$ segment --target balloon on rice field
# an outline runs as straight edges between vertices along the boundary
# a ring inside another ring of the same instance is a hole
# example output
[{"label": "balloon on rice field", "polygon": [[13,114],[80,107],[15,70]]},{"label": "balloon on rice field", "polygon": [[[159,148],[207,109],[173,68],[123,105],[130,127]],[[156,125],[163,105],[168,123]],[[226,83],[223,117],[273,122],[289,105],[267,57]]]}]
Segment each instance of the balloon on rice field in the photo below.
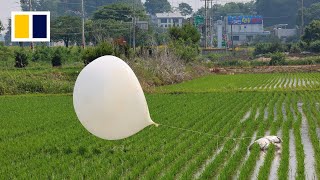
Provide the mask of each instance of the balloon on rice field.
[{"label": "balloon on rice field", "polygon": [[146,100],[140,84],[136,76],[130,67],[125,62],[118,58],[113,56],[104,56],[95,60],[86,66],[80,73],[76,81],[73,94],[73,101],[76,114],[83,126],[92,134],[103,139],[110,140],[117,140],[126,138],[135,134],[146,127],[155,123],[151,120]]}]

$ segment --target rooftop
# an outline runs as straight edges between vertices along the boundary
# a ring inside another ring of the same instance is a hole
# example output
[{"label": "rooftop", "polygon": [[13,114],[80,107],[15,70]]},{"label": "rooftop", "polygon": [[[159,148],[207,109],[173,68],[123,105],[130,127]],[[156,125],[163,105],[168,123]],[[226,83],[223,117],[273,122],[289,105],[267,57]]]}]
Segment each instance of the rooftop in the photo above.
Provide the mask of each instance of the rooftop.
[{"label": "rooftop", "polygon": [[177,12],[173,13],[169,12],[166,13],[156,13],[155,17],[156,16],[158,18],[184,18],[186,17]]}]

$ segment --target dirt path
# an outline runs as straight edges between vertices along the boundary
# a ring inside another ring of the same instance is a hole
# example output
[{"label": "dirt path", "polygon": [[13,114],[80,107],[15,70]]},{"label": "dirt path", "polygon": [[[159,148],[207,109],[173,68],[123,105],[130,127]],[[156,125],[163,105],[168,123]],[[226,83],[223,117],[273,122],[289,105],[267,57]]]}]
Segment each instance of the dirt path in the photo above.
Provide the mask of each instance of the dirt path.
[{"label": "dirt path", "polygon": [[305,158],[304,163],[305,161],[305,171],[306,179],[317,179],[316,177],[315,164],[315,160],[313,148],[312,143],[309,137],[309,131],[308,127],[307,118],[303,111],[303,107],[302,109],[303,103],[298,103],[298,109],[302,117],[301,132],[302,143],[304,147]]}]

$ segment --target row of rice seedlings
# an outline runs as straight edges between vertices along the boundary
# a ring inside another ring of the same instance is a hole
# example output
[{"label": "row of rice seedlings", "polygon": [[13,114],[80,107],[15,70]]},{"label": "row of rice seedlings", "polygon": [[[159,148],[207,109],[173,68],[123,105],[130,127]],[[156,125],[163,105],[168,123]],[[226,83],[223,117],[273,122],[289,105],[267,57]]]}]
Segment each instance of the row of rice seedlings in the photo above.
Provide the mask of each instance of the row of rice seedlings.
[{"label": "row of rice seedlings", "polygon": [[[152,146],[146,146],[146,148],[150,147],[149,152],[152,153],[152,156],[148,156],[144,160],[139,162],[135,164],[136,168],[132,171],[129,169],[125,176],[134,178],[148,172],[154,172],[155,174],[159,174],[159,166],[164,166],[166,161],[169,161],[168,156],[172,156],[171,154],[178,152],[178,149],[183,149],[187,143],[178,143],[188,141],[190,137],[190,133],[171,129],[165,126],[160,126],[153,131],[150,135],[149,139],[153,140]],[[167,111],[172,112],[165,118],[170,118],[170,122],[176,122],[173,124],[165,123],[169,125],[191,129],[201,127],[204,121],[194,121],[196,120],[204,118],[206,114],[212,112],[212,109],[218,108],[218,104],[209,104],[206,106],[195,111],[193,110],[200,104],[204,103],[209,102],[215,97],[218,103],[223,103],[224,99],[222,95],[216,96],[217,94],[211,97],[206,94],[195,96],[191,94],[187,96],[193,96],[194,99],[187,100],[182,100],[184,103],[179,106],[174,107],[173,107]],[[179,116],[178,112],[185,112]],[[160,120],[162,114],[158,119]],[[175,108],[179,107],[179,109]],[[142,142],[142,144],[146,144]]]},{"label": "row of rice seedlings", "polygon": [[[191,154],[191,159],[185,165],[185,166],[179,174],[183,178],[192,178],[192,177],[201,166],[205,164],[206,160],[208,160],[213,153],[217,151],[219,147],[217,146],[222,145],[218,142],[222,142],[226,139],[215,137],[211,137],[210,139],[206,141],[206,145],[202,147],[200,147],[201,149],[195,154],[197,155]],[[235,111],[231,111],[221,114],[220,118],[222,119],[218,125],[214,127],[210,126],[205,127],[212,130],[208,132],[219,132],[214,134],[223,137],[227,137],[231,135],[236,127],[237,126],[233,126],[238,123],[240,117],[244,115],[245,112],[242,108],[244,107],[242,103],[244,101],[240,101],[240,102],[236,107],[232,107],[236,110]],[[248,96],[246,102],[251,102],[254,98],[251,97],[253,96]],[[230,104],[231,103],[227,102],[226,103],[230,105]],[[248,108],[248,105],[244,106]]]},{"label": "row of rice seedlings", "polygon": [[[192,146],[192,148],[185,148],[185,152],[179,152],[183,154],[183,156],[179,156],[176,158],[169,159],[173,162],[170,163],[162,169],[162,174],[161,172],[160,176],[165,176],[162,178],[166,179],[170,179],[174,177],[181,169],[183,165],[187,163],[192,157],[196,156],[197,152],[201,151],[206,144],[208,143],[208,139],[206,139],[210,137],[201,138],[201,140],[196,140],[199,139],[199,134],[189,133],[190,137],[194,137],[189,139],[188,140],[188,146]],[[201,130],[201,132],[210,133],[210,134],[214,134],[216,133],[212,127],[214,127],[218,125],[217,123],[221,122],[222,123],[228,119],[232,119],[232,116],[230,115],[223,118],[218,118],[222,120],[218,121],[210,121],[213,117],[207,114],[205,118],[203,120],[203,125],[197,130]],[[216,117],[222,117],[226,114],[230,112],[230,109],[226,108],[222,109],[224,110],[218,110],[219,113],[212,113],[215,114],[220,114]],[[231,110],[232,114],[237,112],[237,108]],[[239,101],[238,107],[240,107],[241,102]],[[207,136],[209,135],[205,135],[203,136]]]},{"label": "row of rice seedlings", "polygon": [[[168,130],[164,127],[154,128],[156,127],[150,127],[150,129],[142,131],[137,135],[125,140],[124,143],[125,148],[134,150],[135,154],[131,156],[124,152],[121,158],[124,160],[121,162],[122,166],[115,169],[109,178],[116,179],[122,177],[127,177],[129,178],[138,176],[144,169],[154,163],[163,156],[163,149],[167,143],[175,140],[175,138],[181,138],[180,133],[174,134],[175,133],[169,134],[167,132]],[[157,118],[156,122],[167,120],[167,118],[171,118],[177,120],[179,120],[180,117],[176,110],[174,106],[178,106],[180,111],[184,112],[192,110],[194,106],[200,103],[208,98],[207,96],[189,94],[191,95],[181,95],[177,96],[167,95],[163,95],[156,101],[160,101],[163,99],[170,99],[176,103],[168,102],[166,103],[169,108],[162,109],[158,109],[153,113],[152,111],[152,117]],[[187,114],[191,117],[197,117],[197,114],[190,112],[192,113]],[[205,113],[207,109],[201,109],[200,113]],[[222,96],[214,96],[219,100]],[[146,156],[146,154],[152,154],[152,156]],[[166,138],[164,138],[163,134],[166,134]],[[144,161],[139,160],[144,158]],[[146,141],[146,139],[150,140],[152,141]],[[186,118],[184,117],[182,116],[181,118]],[[170,135],[175,135],[174,137]]]},{"label": "row of rice seedlings", "polygon": [[278,170],[278,175],[279,179],[284,179],[284,180],[288,179],[289,167],[289,158],[290,154],[289,150],[289,146],[290,130],[292,126],[293,117],[291,112],[290,111],[290,101],[291,95],[292,94],[288,93],[284,103],[285,115],[287,118],[284,122],[283,120],[282,129],[282,148],[280,164]]},{"label": "row of rice seedlings", "polygon": [[[164,126],[165,127],[160,127],[156,129],[157,133],[149,133],[150,138],[154,139],[153,145],[145,147],[144,151],[149,151],[154,155],[149,157],[143,161],[134,162],[135,168],[133,169],[127,168],[125,175],[126,177],[130,177],[134,178],[141,175],[143,173],[148,169],[152,169],[153,168],[158,169],[157,165],[162,164],[158,161],[162,160],[163,154],[165,152],[177,152],[171,150],[176,147],[175,141],[184,141],[188,140],[188,133],[182,133],[179,131],[173,131],[172,132],[170,128],[170,134],[168,134],[168,129]],[[172,103],[177,107],[179,107],[180,112],[187,112],[185,111],[192,112],[188,114],[184,113],[177,118],[178,111],[174,110],[177,108],[170,108],[169,113],[166,117],[170,118],[174,119],[179,122],[181,127],[191,127],[196,124],[192,121],[179,121],[188,118],[193,119],[203,118],[205,113],[206,115],[210,110],[218,107],[217,105],[211,106],[206,106],[206,108],[203,108],[197,111],[189,111],[195,108],[194,107],[206,102],[212,100],[213,98],[208,99],[208,95],[201,95],[197,94],[195,95],[189,94],[184,96],[190,97],[194,97],[192,101],[187,100],[181,101],[180,105],[176,103]],[[221,98],[221,95],[217,96],[219,94],[214,94],[214,98],[220,100],[216,103],[222,103],[226,99]],[[189,123],[186,125],[181,125],[184,123]],[[166,111],[162,111],[162,113],[166,113]],[[161,147],[161,151],[159,151],[159,147]],[[199,118],[199,111],[201,115]],[[189,108],[183,108],[187,106]],[[155,112],[159,112],[158,110]]]},{"label": "row of rice seedlings", "polygon": [[[40,159],[47,154],[49,155],[53,154],[60,154],[66,149],[67,153],[73,152],[77,151],[78,147],[76,146],[81,146],[83,147],[79,147],[81,151],[88,151],[87,145],[92,143],[98,138],[90,138],[93,137],[89,133],[85,131],[74,117],[74,121],[69,121],[66,125],[71,124],[75,124],[75,127],[66,129],[66,126],[62,127],[58,125],[48,128],[48,130],[56,129],[61,129],[61,131],[55,130],[46,134],[40,138],[39,137],[35,140],[45,141],[45,146],[40,143],[40,146],[45,148],[43,150],[39,149],[42,152],[35,152],[34,148],[30,148],[27,152],[33,152],[35,153],[34,157],[31,153],[30,163],[26,164],[31,168],[34,163],[34,159]],[[70,161],[62,161],[60,167],[65,163],[68,164]],[[110,145],[109,141],[103,141],[104,144]],[[32,144],[34,143],[28,143],[25,145]],[[68,118],[68,115],[64,116]],[[79,145],[79,141],[81,141],[80,145]],[[71,162],[74,161],[71,158]],[[23,169],[22,167],[17,169]],[[74,110],[72,109],[70,112]],[[64,114],[60,112],[60,114]],[[64,102],[60,103],[63,104]],[[70,155],[66,156],[69,157]],[[46,103],[41,103],[44,104]]]},{"label": "row of rice seedlings", "polygon": [[[110,143],[109,141],[104,141],[96,138],[92,138],[88,141],[84,139],[81,140],[80,149],[83,154],[88,154],[87,150],[92,149],[92,153],[96,155],[91,157],[90,156],[92,162],[96,162],[94,164],[90,165],[91,169],[84,168],[83,173],[85,173],[96,166],[100,164],[103,168],[98,166],[95,171],[97,173],[104,171],[108,177],[117,177],[125,172],[125,170],[133,166],[133,161],[129,160],[129,156],[128,153],[130,149],[132,149],[130,141],[135,141],[135,145],[143,145],[141,142],[145,141],[145,139],[140,137],[140,134],[145,134],[146,130],[133,137],[125,140]],[[161,106],[160,111],[163,110],[162,112],[171,108],[166,109],[167,106]],[[105,153],[110,154],[103,158],[104,162],[99,161]],[[117,164],[122,164],[122,166],[120,167],[113,166],[112,163]],[[76,160],[71,160],[67,161],[61,161],[63,162],[67,162],[66,164]],[[77,140],[75,143],[70,143],[72,147],[72,145],[78,142]],[[85,161],[85,159],[79,159],[79,161]],[[148,138],[146,135],[142,137]],[[134,155],[139,157],[139,154]],[[105,163],[107,162],[113,162],[111,163]],[[141,150],[142,148],[137,147]],[[86,136],[87,138],[87,133]],[[78,146],[80,145],[75,145]]]},{"label": "row of rice seedlings", "polygon": [[[111,178],[130,177],[136,177],[147,168],[151,165],[156,165],[159,160],[163,157],[164,152],[168,149],[173,149],[175,144],[174,143],[175,139],[180,139],[181,141],[185,141],[186,135],[180,132],[173,131],[172,133],[168,134],[168,128],[159,126],[159,128],[155,128],[151,130],[147,131],[140,132],[139,134],[128,139],[129,140],[126,147],[132,149],[139,152],[134,155],[133,158],[131,157],[122,163],[122,167],[117,169],[112,174]],[[153,117],[158,119],[157,122],[165,120],[169,121],[173,119],[181,123],[189,122],[191,126],[190,121],[179,121],[188,118],[197,118],[198,114],[191,110],[198,104],[208,100],[208,95],[189,94],[191,95],[178,95],[180,96],[165,95],[164,99],[168,96],[172,98],[175,103],[170,102],[167,104],[172,104],[173,106],[161,111],[161,109],[155,111],[160,113],[158,118],[157,114],[153,114]],[[199,112],[204,114],[212,107],[208,105],[208,107],[200,109]],[[187,117],[186,113],[182,113],[182,116],[179,116],[180,112],[184,112],[186,111],[190,111]],[[214,96],[218,99],[221,99],[222,95]],[[179,111],[176,111],[175,105],[179,106]],[[146,154],[152,154],[152,156],[146,156]],[[146,143],[146,139],[152,140],[147,142]],[[140,161],[141,158],[144,158],[144,161]],[[141,154],[139,151],[140,148]]]},{"label": "row of rice seedlings", "polygon": [[[70,97],[50,97],[49,101],[46,97],[28,97],[27,102],[32,105],[35,100],[38,104],[27,109],[25,105],[25,110],[28,111],[34,108],[36,109],[46,108],[42,111],[38,111],[37,114],[26,112],[27,116],[23,116],[23,122],[19,121],[18,122],[12,121],[10,123],[22,123],[27,125],[29,121],[35,121],[40,124],[42,122],[46,124],[48,121],[52,121],[52,117],[58,119],[44,130],[40,129],[36,126],[34,127],[34,131],[40,131],[37,135],[23,136],[13,141],[3,143],[4,147],[0,149],[5,151],[6,156],[1,156],[5,161],[10,163],[14,161],[17,163],[5,165],[2,163],[2,170],[6,168],[19,175],[28,169],[32,172],[37,171],[39,164],[36,164],[40,158],[43,162],[47,156],[53,156],[57,154],[63,154],[65,140],[75,140],[79,139],[79,133],[84,132],[80,125],[74,116],[69,116],[73,109],[68,107],[70,105],[64,101]],[[10,97],[15,98],[22,100],[20,103],[22,107],[26,99],[21,99],[18,97]],[[6,112],[16,118],[16,113],[9,113],[10,110]],[[22,163],[21,159],[29,159],[23,163]],[[57,101],[58,106],[52,106]],[[7,147],[11,147],[9,152]],[[43,117],[38,119],[38,116],[42,116]],[[50,104],[51,108],[47,108]],[[44,172],[48,173],[48,169]],[[14,109],[14,106],[10,107]],[[6,173],[0,173],[4,175]],[[67,123],[63,122],[67,121]]]},{"label": "row of rice seedlings", "polygon": [[[279,97],[277,102],[275,103],[273,108],[274,112],[269,116],[271,119],[270,121],[272,122],[270,130],[271,135],[276,135],[280,126],[282,122],[281,115],[281,106],[283,102],[284,96],[283,94],[276,94],[281,97]],[[270,177],[271,166],[273,162],[275,156],[275,152],[273,148],[272,147],[265,153],[267,153],[263,164],[261,168],[260,166],[258,177],[258,179],[268,179],[269,175]]]},{"label": "row of rice seedlings", "polygon": [[[176,153],[181,153],[188,149],[189,143],[192,143],[191,138],[197,138],[199,134],[195,134],[188,132],[184,132],[170,129],[166,134],[170,133],[170,135],[173,133],[172,140],[168,140],[169,144],[161,151],[167,155],[162,158],[160,156],[157,161],[150,164],[153,164],[146,168],[144,172],[142,172],[141,176],[146,177],[154,177],[160,174],[166,166],[176,159]],[[186,112],[187,117],[179,117],[182,121],[188,122],[189,126],[177,126],[180,127],[184,127],[190,129],[198,130],[202,128],[204,122],[205,124],[212,115],[217,112],[219,113],[228,110],[230,110],[228,106],[223,102],[227,99],[222,99],[217,102],[212,100],[216,97],[207,97],[210,95],[208,94],[205,96],[208,98],[194,105],[193,109],[197,108],[201,104],[207,104],[209,105],[201,108],[202,109],[207,109],[206,112],[199,111],[192,111],[196,113],[195,116],[190,117]],[[183,135],[184,139],[177,138],[178,134]],[[191,121],[185,121],[187,119],[191,119]],[[210,103],[214,101],[216,103]],[[177,149],[181,149],[181,152]],[[178,133],[176,136],[175,133]],[[164,136],[161,138],[165,138]],[[201,121],[194,121],[199,120]],[[185,142],[187,143],[180,143]],[[223,106],[220,105],[223,104]],[[205,138],[207,137],[202,137]]]},{"label": "row of rice seedlings", "polygon": [[[247,120],[249,124],[247,128],[250,129],[244,135],[245,138],[238,140],[240,145],[238,149],[228,160],[226,164],[219,175],[219,179],[230,179],[234,176],[237,171],[239,167],[239,163],[242,163],[243,159],[245,158],[244,153],[245,155],[248,150],[248,146],[250,145],[251,140],[252,139],[248,137],[252,137],[257,127],[257,126],[262,123],[256,120],[255,121],[255,116],[256,112],[252,113],[251,113],[250,117]],[[253,102],[252,109],[253,109],[259,110],[256,107],[260,104],[259,102],[263,101],[264,96],[261,96],[257,99],[256,100],[254,104]],[[263,118],[263,114],[262,114],[257,118],[261,119]]]},{"label": "row of rice seedlings", "polygon": [[298,98],[296,93],[294,93],[293,96],[292,102],[294,111],[297,118],[297,119],[293,124],[294,133],[296,150],[297,168],[296,180],[297,179],[305,179],[305,172],[304,161],[305,157],[303,143],[302,145],[301,131],[300,129],[302,121],[302,117],[298,110],[297,103],[298,105]]},{"label": "row of rice seedlings", "polygon": [[[280,96],[279,100],[275,108],[276,108],[274,126],[276,127],[276,132],[272,135],[277,135],[277,136],[281,137],[283,136],[282,127],[283,123],[285,120],[286,115],[283,114],[283,105],[285,101],[286,95],[287,94],[281,93]],[[281,155],[282,148],[278,149],[277,149],[275,157],[273,160],[270,171],[269,179],[277,179],[278,177],[278,169],[280,165],[281,158],[280,154]]]},{"label": "row of rice seedlings", "polygon": [[[249,156],[247,160],[241,168],[240,170],[239,179],[248,179],[248,177],[252,176],[252,174],[256,165],[256,163],[260,156],[261,151],[260,150],[259,146],[257,145],[259,147],[254,147],[251,151]],[[271,93],[273,94],[269,94],[266,98],[267,100],[271,99],[270,100],[267,104],[268,116],[267,121],[261,121],[261,127],[260,125],[257,131],[257,137],[263,137],[269,127],[270,121],[273,121],[273,119],[268,117],[272,114],[271,111],[271,110],[275,101],[276,101],[278,97],[275,94]],[[269,97],[271,95],[274,97]]]},{"label": "row of rice seedlings", "polygon": [[[317,132],[317,125],[315,121],[315,117],[316,109],[314,105],[315,104],[314,99],[314,98],[307,94],[304,96],[306,103],[307,101],[306,108],[306,116],[308,121],[309,129],[309,136],[311,140],[313,147],[313,148],[315,155],[316,165],[315,163],[316,168],[316,172],[318,177],[320,177],[320,147],[319,149],[320,145],[319,138]],[[311,178],[315,178],[316,180],[316,176]]]},{"label": "row of rice seedlings", "polygon": [[[231,140],[229,140],[226,144],[223,150],[219,153],[215,159],[206,169],[202,175],[201,178],[208,179],[206,178],[211,178],[216,175],[216,174],[221,167],[220,168],[222,161],[223,163],[226,159],[228,157],[231,155],[232,151],[229,151],[235,147],[235,143]],[[249,132],[247,131],[251,131],[254,129],[247,128],[248,124],[246,124],[247,122],[243,124],[241,124],[244,133]]]},{"label": "row of rice seedlings", "polygon": [[[196,156],[192,156],[194,157],[187,163],[183,169],[179,174],[179,176],[183,179],[189,179],[191,178],[198,173],[202,171],[200,167],[204,168],[205,167],[208,160],[212,158],[212,154],[215,154],[222,145],[225,139],[218,138],[216,137],[212,137],[210,142],[202,149],[198,152]],[[220,124],[218,126],[214,127],[215,131],[221,131],[215,135],[228,137],[229,136],[233,136],[233,132],[235,127],[237,126],[233,126],[238,123],[239,119],[236,118],[238,118],[246,112],[244,111],[240,111],[241,108],[243,108],[243,103],[242,105],[243,100],[241,100],[238,107],[237,108],[237,113],[232,113],[228,112],[230,119],[223,117],[224,121]],[[250,103],[252,99],[248,99]],[[238,114],[235,117],[234,114]]]}]

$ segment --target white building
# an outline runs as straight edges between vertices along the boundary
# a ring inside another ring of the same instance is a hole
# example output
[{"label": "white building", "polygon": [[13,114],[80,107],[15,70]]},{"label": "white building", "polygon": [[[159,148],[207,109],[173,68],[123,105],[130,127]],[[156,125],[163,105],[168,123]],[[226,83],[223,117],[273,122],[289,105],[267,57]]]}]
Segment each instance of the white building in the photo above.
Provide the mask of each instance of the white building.
[{"label": "white building", "polygon": [[179,13],[173,13],[169,12],[167,13],[156,13],[156,15],[152,17],[154,23],[159,27],[165,28],[176,27],[182,27],[185,16],[184,16]]},{"label": "white building", "polygon": [[286,40],[289,37],[296,36],[298,32],[297,29],[287,29],[288,24],[279,24],[275,26],[274,31],[275,36],[276,36],[280,39]]},{"label": "white building", "polygon": [[263,20],[262,16],[229,16],[225,18],[225,23],[227,27],[226,29],[228,40],[228,44],[232,43],[232,39],[233,41],[233,45],[240,45],[244,44],[249,43],[253,40],[255,36],[260,35],[269,35],[271,31],[264,31]]}]

